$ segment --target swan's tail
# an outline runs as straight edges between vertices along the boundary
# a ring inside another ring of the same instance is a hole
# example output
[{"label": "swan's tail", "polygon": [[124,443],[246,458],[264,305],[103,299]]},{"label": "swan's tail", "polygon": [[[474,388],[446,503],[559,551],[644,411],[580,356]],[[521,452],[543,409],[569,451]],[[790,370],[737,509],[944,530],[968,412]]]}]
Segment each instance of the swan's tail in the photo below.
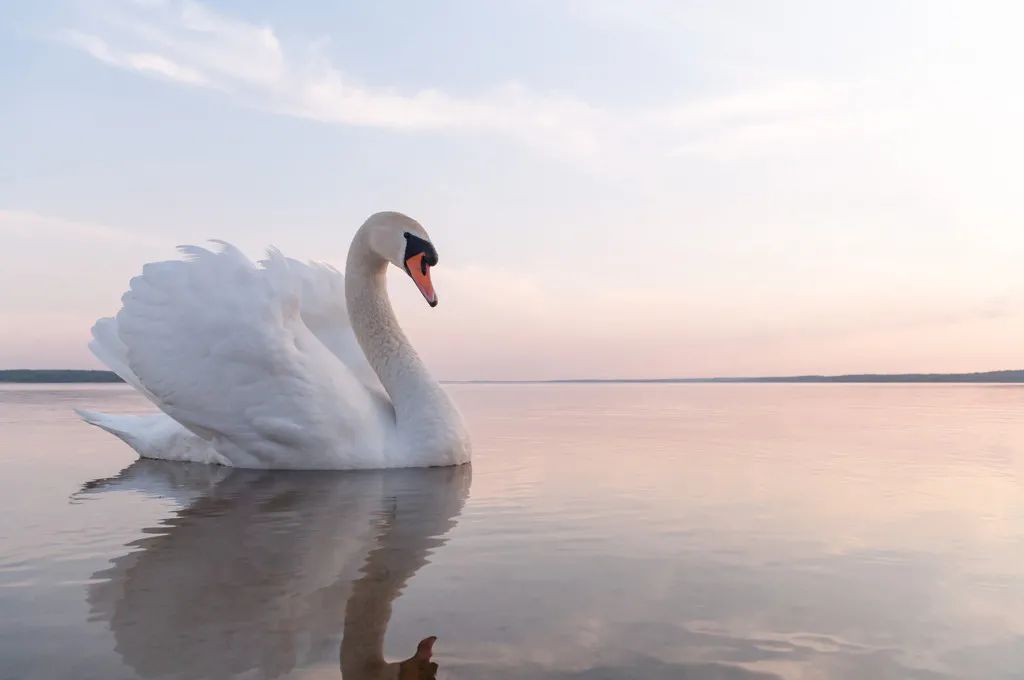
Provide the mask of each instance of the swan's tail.
[{"label": "swan's tail", "polygon": [[230,465],[229,461],[217,452],[211,443],[199,437],[165,414],[159,413],[142,415],[108,414],[76,408],[76,413],[87,423],[98,427],[118,437],[144,458]]},{"label": "swan's tail", "polygon": [[98,427],[116,436],[124,441],[141,455],[145,455],[140,448],[142,444],[138,436],[143,416],[107,414],[83,409],[75,409],[75,411],[85,422]]}]

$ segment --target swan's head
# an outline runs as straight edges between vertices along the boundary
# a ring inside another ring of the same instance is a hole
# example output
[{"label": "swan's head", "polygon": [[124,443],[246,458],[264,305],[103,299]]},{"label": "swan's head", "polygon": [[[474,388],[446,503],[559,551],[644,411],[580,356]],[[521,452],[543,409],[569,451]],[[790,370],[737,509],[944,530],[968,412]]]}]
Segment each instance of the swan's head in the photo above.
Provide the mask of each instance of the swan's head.
[{"label": "swan's head", "polygon": [[438,263],[437,252],[424,228],[415,220],[403,214],[395,212],[382,212],[371,216],[364,226],[368,233],[370,248],[378,255],[408,274],[431,307],[436,306],[438,301],[430,276],[430,268]]},{"label": "swan's head", "polygon": [[398,673],[393,676],[399,680],[435,680],[438,669],[438,664],[431,661],[433,645],[437,638],[432,636],[421,641],[414,656],[399,663],[391,664],[392,670]]}]

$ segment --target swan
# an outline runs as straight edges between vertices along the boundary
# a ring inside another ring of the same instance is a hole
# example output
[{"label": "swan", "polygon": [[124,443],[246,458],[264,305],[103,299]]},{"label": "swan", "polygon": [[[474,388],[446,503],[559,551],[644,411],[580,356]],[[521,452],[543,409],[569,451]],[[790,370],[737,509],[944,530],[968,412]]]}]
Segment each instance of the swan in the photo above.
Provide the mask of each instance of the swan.
[{"label": "swan", "polygon": [[232,245],[218,240],[219,250],[182,245],[186,259],[145,264],[141,275],[133,278],[116,317],[99,319],[92,329],[91,350],[100,360],[161,410],[145,416],[77,411],[84,420],[121,438],[142,457],[264,469],[371,469],[457,465],[470,461],[470,441],[459,410],[424,365],[397,322],[387,292],[385,273],[390,263],[408,274],[431,307],[438,305],[429,270],[439,259],[426,230],[414,219],[393,211],[370,216],[352,238],[344,275],[325,264],[298,262],[270,248],[266,259],[254,264]]}]

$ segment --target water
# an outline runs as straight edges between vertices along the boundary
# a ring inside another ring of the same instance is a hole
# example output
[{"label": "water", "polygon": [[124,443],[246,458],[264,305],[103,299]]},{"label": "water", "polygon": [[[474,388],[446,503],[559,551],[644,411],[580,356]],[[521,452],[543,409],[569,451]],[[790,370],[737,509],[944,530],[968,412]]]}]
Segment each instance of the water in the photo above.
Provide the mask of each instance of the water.
[{"label": "water", "polygon": [[71,407],[142,411],[144,404],[122,386],[0,387],[0,678],[382,678],[384,662],[412,657],[420,640],[434,634],[438,678],[631,678],[721,680],[852,678],[1021,678],[1024,667],[1024,387],[980,385],[557,385],[548,386],[452,386],[472,429],[477,450],[472,468],[381,473],[261,473],[140,461],[119,441],[74,419]]}]

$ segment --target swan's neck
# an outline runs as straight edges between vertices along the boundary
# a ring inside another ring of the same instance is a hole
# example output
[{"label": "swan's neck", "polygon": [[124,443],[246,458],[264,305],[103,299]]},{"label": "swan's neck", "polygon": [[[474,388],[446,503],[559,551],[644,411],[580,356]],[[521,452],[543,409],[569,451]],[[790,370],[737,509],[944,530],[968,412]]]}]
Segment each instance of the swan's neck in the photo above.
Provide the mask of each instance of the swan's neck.
[{"label": "swan's neck", "polygon": [[386,271],[389,263],[370,249],[365,233],[361,231],[356,236],[350,248],[345,275],[345,292],[349,316],[357,339],[364,353],[388,394],[395,409],[397,424],[400,430],[415,427],[423,422],[423,416],[447,407],[447,400],[439,386],[430,374],[401,329],[394,314],[386,289]]}]

